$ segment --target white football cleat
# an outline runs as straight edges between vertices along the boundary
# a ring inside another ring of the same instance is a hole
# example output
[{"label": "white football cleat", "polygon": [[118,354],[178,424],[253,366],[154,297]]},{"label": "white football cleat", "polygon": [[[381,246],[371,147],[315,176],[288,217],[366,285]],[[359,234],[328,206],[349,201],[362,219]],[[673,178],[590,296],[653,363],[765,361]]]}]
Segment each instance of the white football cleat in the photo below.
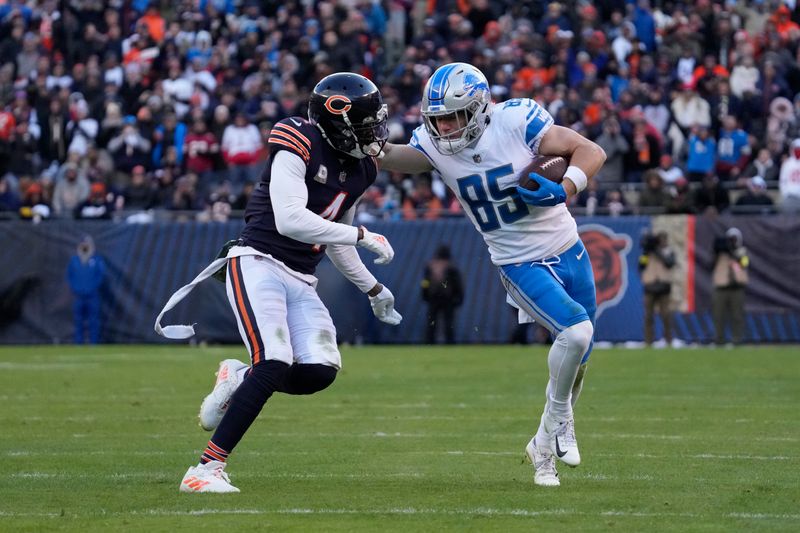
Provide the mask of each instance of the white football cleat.
[{"label": "white football cleat", "polygon": [[249,365],[235,359],[226,359],[220,363],[219,369],[216,374],[217,378],[214,388],[211,393],[204,398],[199,411],[199,424],[206,431],[214,430],[219,424],[227,409],[231,397],[243,380],[244,376],[243,370]]},{"label": "white football cleat", "polygon": [[547,447],[540,448],[533,437],[526,447],[525,451],[528,459],[534,467],[535,471],[534,476],[534,484],[541,486],[560,486],[560,482],[556,468],[556,464],[555,457]]},{"label": "white football cleat", "polygon": [[554,423],[547,416],[545,419],[545,431],[550,438],[548,443],[551,451],[557,458],[569,466],[574,467],[578,466],[581,460],[574,428],[574,418],[571,417],[565,421]]},{"label": "white football cleat", "polygon": [[232,485],[226,472],[224,471],[226,463],[218,461],[211,461],[205,464],[199,464],[195,467],[190,467],[187,471],[180,485],[180,492],[189,493],[237,493],[241,491]]}]

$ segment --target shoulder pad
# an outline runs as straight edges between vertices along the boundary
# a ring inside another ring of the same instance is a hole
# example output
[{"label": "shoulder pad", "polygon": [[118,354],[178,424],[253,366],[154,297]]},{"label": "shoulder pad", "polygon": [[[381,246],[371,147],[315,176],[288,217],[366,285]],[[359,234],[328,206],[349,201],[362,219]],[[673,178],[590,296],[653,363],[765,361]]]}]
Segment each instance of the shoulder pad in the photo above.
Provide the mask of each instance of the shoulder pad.
[{"label": "shoulder pad", "polygon": [[312,147],[311,135],[314,127],[306,120],[299,117],[291,117],[282,120],[275,124],[270,133],[268,143],[273,151],[284,150],[290,151],[301,157],[307,165],[310,162]]}]

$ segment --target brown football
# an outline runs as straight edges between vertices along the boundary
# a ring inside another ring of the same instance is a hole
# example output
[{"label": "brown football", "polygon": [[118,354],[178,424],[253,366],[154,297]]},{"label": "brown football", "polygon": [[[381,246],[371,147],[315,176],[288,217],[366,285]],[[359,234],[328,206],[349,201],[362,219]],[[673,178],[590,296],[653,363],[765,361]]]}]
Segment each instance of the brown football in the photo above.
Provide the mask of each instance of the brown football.
[{"label": "brown football", "polygon": [[519,185],[524,188],[530,190],[538,190],[539,184],[528,177],[530,173],[534,172],[547,179],[560,184],[569,165],[569,160],[561,156],[536,155],[528,165],[520,172]]}]

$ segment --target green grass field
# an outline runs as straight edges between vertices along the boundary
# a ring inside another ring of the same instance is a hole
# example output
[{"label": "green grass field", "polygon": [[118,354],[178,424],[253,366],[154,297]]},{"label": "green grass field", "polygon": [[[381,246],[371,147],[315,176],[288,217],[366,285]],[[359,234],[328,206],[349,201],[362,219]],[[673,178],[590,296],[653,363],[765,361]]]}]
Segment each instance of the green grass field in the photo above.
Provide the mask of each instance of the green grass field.
[{"label": "green grass field", "polygon": [[169,531],[178,530],[209,531],[507,531],[556,530],[691,531],[800,530],[800,350],[796,347],[739,348],[734,350],[596,350],[575,418],[584,463],[575,470],[560,465],[562,487],[550,490],[532,485],[532,467],[522,463],[523,449],[538,424],[546,375],[546,350],[541,347],[383,347],[343,348],[344,369],[331,389],[310,397],[274,396],[229,461],[232,480],[243,492],[233,495],[179,495],[178,484],[187,467],[194,464],[208,437],[195,423],[199,402],[210,389],[218,360],[242,353],[239,347],[199,349],[157,346],[110,346],[91,348],[50,346],[0,349],[0,397],[2,401],[0,531]]}]

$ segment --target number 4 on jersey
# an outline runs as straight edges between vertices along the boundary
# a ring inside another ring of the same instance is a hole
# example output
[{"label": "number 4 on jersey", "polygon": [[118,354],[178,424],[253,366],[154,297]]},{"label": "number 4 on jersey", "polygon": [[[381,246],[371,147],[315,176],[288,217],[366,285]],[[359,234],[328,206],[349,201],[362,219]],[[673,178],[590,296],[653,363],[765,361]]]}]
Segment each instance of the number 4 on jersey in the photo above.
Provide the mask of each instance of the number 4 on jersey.
[{"label": "number 4 on jersey", "polygon": [[[343,206],[348,194],[347,192],[342,191],[336,195],[327,208],[320,213],[320,216],[325,219],[332,221],[339,217]],[[313,245],[312,249],[315,253],[322,250],[322,245]]]}]

